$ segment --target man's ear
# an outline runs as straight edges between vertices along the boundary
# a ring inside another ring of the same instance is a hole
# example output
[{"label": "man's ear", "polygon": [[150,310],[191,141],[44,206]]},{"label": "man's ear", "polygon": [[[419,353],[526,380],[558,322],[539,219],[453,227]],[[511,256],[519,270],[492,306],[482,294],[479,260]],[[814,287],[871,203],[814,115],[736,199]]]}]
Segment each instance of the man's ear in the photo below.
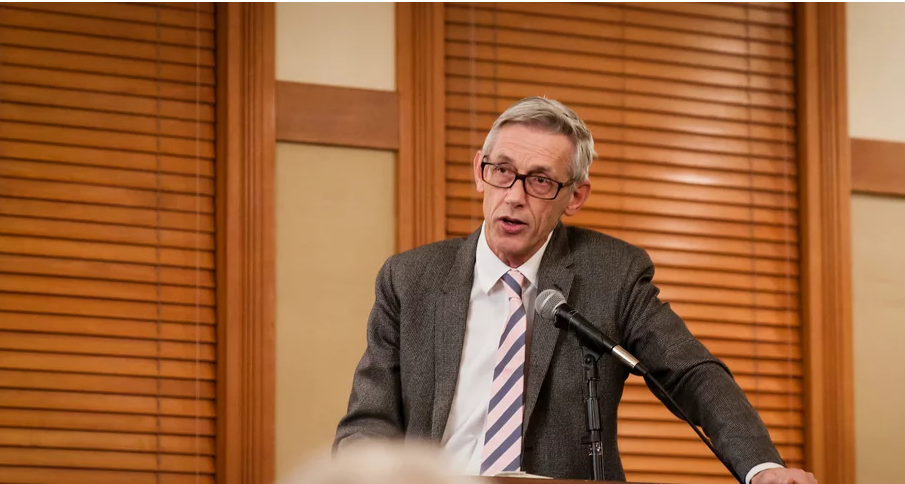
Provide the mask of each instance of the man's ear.
[{"label": "man's ear", "polygon": [[590,180],[577,184],[571,194],[570,201],[564,213],[568,216],[572,216],[578,212],[586,202],[591,193],[591,187]]},{"label": "man's ear", "polygon": [[483,194],[484,190],[484,183],[483,181],[481,165],[484,155],[482,150],[477,150],[473,163],[473,169],[476,186],[478,192]]}]

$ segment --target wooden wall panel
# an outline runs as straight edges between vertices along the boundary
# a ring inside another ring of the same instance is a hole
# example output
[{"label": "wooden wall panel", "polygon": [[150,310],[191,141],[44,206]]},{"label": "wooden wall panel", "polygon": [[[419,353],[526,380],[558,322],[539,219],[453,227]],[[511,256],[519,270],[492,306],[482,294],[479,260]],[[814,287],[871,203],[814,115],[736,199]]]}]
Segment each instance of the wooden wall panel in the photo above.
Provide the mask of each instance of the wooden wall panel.
[{"label": "wooden wall panel", "polygon": [[855,192],[889,196],[905,196],[905,143],[855,138],[851,140],[851,166],[852,190]]},{"label": "wooden wall panel", "polygon": [[216,401],[218,350],[215,284],[215,90],[214,51],[215,21],[213,5],[47,4],[0,4],[0,482],[181,482],[190,477],[209,484],[214,481]]}]

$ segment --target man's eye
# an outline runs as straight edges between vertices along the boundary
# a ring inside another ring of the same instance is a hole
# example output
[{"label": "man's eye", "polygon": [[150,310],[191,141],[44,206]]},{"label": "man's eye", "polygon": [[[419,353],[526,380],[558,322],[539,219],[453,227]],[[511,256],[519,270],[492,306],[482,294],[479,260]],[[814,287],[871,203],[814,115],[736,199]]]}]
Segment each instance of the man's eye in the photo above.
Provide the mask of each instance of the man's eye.
[{"label": "man's eye", "polygon": [[497,171],[501,174],[508,174],[510,170],[506,167],[497,166]]},{"label": "man's eye", "polygon": [[547,178],[543,177],[534,177],[534,182],[539,185],[543,185],[550,184],[551,180]]}]

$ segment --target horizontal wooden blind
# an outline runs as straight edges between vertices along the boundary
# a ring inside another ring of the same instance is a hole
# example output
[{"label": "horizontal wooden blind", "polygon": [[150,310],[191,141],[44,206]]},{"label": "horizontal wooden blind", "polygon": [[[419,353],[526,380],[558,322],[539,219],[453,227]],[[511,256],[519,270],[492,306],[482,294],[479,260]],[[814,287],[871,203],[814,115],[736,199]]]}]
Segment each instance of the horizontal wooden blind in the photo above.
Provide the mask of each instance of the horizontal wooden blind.
[{"label": "horizontal wooden blind", "polygon": [[[587,4],[446,4],[445,17],[447,233],[449,237],[469,234],[481,224],[482,212],[470,165],[495,117],[513,102],[526,96],[541,95],[568,103],[590,126],[599,156],[590,169],[593,193],[583,211],[564,222],[596,229],[647,249],[658,267],[655,283],[695,335],[727,364],[762,416],[788,465],[803,465],[803,409],[799,295],[798,210],[793,12],[790,4]],[[619,441],[628,481],[728,483],[734,480],[686,425],[676,419],[654,398],[639,378],[629,380],[620,408]]]},{"label": "horizontal wooden blind", "polygon": [[26,3],[0,5],[0,483],[213,483],[214,466],[216,330],[214,287],[214,133],[215,89],[213,4]]}]

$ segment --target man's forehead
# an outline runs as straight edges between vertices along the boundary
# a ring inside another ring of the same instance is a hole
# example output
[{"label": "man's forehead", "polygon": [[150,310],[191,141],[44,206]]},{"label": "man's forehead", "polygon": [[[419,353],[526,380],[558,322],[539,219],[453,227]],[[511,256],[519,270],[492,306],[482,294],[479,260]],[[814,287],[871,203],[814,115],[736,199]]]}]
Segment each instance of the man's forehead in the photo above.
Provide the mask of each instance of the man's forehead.
[{"label": "man's forehead", "polygon": [[551,152],[537,152],[522,150],[507,150],[505,146],[500,146],[493,153],[493,163],[504,163],[511,164],[526,169],[547,169],[554,170],[560,167],[566,167],[570,163],[568,158],[562,155],[555,155]]}]

